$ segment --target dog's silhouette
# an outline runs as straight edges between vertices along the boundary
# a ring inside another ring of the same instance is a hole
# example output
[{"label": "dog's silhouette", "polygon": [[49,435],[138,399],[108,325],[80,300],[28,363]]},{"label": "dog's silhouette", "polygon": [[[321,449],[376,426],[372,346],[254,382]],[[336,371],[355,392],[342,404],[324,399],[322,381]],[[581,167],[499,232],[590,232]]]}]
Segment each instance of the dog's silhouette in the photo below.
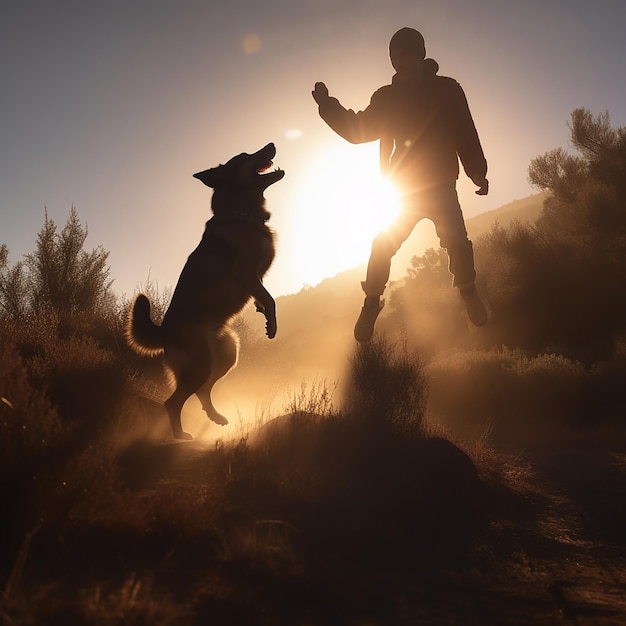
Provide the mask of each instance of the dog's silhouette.
[{"label": "dog's silhouette", "polygon": [[253,297],[258,311],[266,316],[266,335],[273,339],[277,330],[275,301],[261,282],[275,256],[274,235],[266,223],[270,216],[265,206],[264,190],[284,177],[284,170],[278,169],[270,170],[276,151],[274,144],[270,143],[254,154],[241,153],[225,164],[193,175],[214,190],[211,205],[213,216],[207,223],[200,243],[190,255],[181,273],[168,309],[160,326],[153,323],[150,317],[151,303],[145,294],[138,294],[129,313],[126,335],[130,346],[140,354],[153,355],[163,352],[165,362],[175,380],[175,390],[165,403],[174,437],[189,440],[192,436],[182,430],[181,411],[188,398],[195,392],[209,418],[218,424],[225,425],[229,421],[212,405],[211,392],[214,384],[236,364],[239,346],[237,337],[228,323]]}]

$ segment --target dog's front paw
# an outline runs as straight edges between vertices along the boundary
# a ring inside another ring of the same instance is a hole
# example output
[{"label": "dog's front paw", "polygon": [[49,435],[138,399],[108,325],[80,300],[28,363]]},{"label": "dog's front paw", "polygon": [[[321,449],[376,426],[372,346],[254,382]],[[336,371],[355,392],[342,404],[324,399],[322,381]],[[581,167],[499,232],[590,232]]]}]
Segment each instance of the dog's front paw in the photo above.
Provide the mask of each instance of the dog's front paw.
[{"label": "dog's front paw", "polygon": [[277,324],[275,319],[269,320],[268,318],[266,325],[266,333],[267,337],[271,339],[275,337],[277,330]]}]

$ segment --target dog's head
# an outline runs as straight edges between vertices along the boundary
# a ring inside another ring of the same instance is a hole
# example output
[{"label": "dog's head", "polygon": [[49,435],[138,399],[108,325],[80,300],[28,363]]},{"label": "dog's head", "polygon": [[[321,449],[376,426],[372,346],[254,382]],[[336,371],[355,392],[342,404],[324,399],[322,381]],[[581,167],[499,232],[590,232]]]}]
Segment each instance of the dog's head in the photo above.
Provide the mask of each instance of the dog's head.
[{"label": "dog's head", "polygon": [[269,171],[273,164],[272,160],[277,152],[274,143],[269,143],[254,154],[242,153],[232,158],[225,164],[194,174],[194,177],[215,190],[225,190],[238,191],[253,190],[263,192],[268,187],[284,177],[285,172],[279,168]]}]

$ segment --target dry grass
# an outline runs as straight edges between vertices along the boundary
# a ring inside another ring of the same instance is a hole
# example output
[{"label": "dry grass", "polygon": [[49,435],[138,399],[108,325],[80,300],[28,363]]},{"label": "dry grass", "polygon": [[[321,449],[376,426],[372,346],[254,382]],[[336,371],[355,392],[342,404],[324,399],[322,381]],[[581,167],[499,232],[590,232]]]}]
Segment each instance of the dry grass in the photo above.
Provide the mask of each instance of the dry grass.
[{"label": "dry grass", "polygon": [[[0,352],[4,427],[8,436],[4,462],[11,482],[4,496],[12,513],[3,551],[0,614],[7,624],[55,623],[96,624],[328,624],[331,615],[337,624],[514,623],[549,623],[569,611],[580,617],[583,610],[571,600],[573,573],[566,559],[583,563],[590,586],[600,565],[620,579],[609,557],[594,560],[592,553],[609,549],[608,539],[593,544],[574,513],[584,500],[564,499],[546,477],[537,485],[536,460],[527,455],[497,453],[489,444],[493,433],[487,428],[468,439],[445,429],[427,414],[428,381],[421,360],[402,343],[391,344],[381,337],[355,353],[346,401],[336,402],[336,387],[317,380],[288,396],[283,417],[263,416],[250,431],[241,422],[236,439],[211,444],[172,442],[155,437],[140,409],[122,393],[119,407],[132,407],[138,438],[121,441],[102,436],[89,441],[71,436],[74,429],[60,418],[43,391],[34,390],[18,353],[6,347]],[[612,538],[611,548],[623,556],[623,545]],[[610,483],[619,491],[619,471]],[[597,619],[600,608],[586,608]],[[16,428],[18,414],[26,428]],[[86,341],[75,349],[91,350]],[[608,513],[601,526],[609,530]]]}]

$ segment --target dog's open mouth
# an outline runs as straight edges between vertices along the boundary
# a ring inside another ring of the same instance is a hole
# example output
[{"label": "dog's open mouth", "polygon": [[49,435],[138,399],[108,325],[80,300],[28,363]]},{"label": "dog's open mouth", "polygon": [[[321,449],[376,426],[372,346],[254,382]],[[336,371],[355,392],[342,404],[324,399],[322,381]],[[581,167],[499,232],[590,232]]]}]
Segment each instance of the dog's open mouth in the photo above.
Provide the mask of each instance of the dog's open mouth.
[{"label": "dog's open mouth", "polygon": [[268,163],[262,166],[258,169],[257,168],[257,173],[261,174],[265,172],[270,169],[273,165],[273,161],[270,160]]},{"label": "dog's open mouth", "polygon": [[270,168],[272,168],[273,164],[274,166],[273,161],[269,161],[267,164],[257,169],[257,173],[260,175],[264,175],[269,173],[273,174],[277,174],[280,173],[284,174],[283,170],[279,167],[274,167],[274,169],[270,172]]},{"label": "dog's open mouth", "polygon": [[274,183],[282,179],[285,173],[281,168],[277,167],[271,168],[275,165],[271,159],[263,165],[256,170],[258,175],[263,178],[264,182],[265,188]]},{"label": "dog's open mouth", "polygon": [[269,143],[253,155],[257,163],[256,168],[257,174],[273,179],[272,182],[279,180],[284,176],[284,172],[279,168],[270,169],[274,166],[273,159],[276,154],[276,149],[274,143]]}]

